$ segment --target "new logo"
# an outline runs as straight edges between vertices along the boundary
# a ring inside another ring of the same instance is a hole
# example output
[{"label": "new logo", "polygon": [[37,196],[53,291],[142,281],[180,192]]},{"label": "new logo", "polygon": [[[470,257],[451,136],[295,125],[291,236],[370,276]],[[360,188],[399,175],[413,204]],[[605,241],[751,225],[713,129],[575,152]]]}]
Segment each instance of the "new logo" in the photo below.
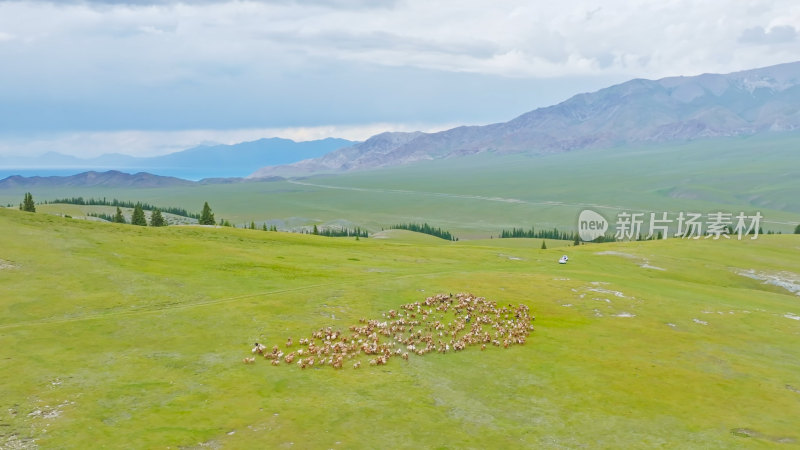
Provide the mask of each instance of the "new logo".
[{"label": "new logo", "polygon": [[587,242],[592,241],[605,234],[609,226],[608,221],[600,214],[592,210],[587,209],[580,212],[578,220],[578,229],[580,239]]}]

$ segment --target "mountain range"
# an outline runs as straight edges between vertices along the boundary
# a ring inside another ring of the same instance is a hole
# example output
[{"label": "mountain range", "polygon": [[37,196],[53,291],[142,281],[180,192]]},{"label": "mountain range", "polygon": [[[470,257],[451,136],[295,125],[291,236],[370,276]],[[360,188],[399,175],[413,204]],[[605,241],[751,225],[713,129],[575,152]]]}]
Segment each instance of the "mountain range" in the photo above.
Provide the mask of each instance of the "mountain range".
[{"label": "mountain range", "polygon": [[[478,126],[463,126],[436,133],[410,132],[384,132],[361,142],[333,138],[304,142],[273,138],[231,145],[202,146],[159,157],[141,158],[112,154],[88,160],[52,153],[38,159],[0,157],[0,167],[70,167],[87,169],[106,168],[139,172],[148,171],[190,179],[217,177],[204,182],[213,183],[240,181],[232,178],[249,174],[249,180],[343,172],[401,165],[421,161],[491,152],[499,154],[515,153],[544,154],[583,149],[598,149],[650,143],[679,142],[720,137],[731,137],[800,130],[800,61],[727,74],[708,74],[665,78],[657,80],[635,79],[594,92],[576,95],[559,104],[534,110],[507,122]],[[88,172],[69,177],[10,177],[0,182],[0,187],[28,185],[57,185],[158,186],[178,184],[186,180],[168,177],[158,180],[141,173],[130,175],[112,172]]]},{"label": "mountain range", "polygon": [[606,148],[632,144],[657,143],[719,137],[744,136],[762,133],[800,130],[800,62],[785,64],[727,74],[708,74],[665,78],[657,80],[635,79],[594,92],[576,95],[559,104],[530,111],[508,122],[479,126],[463,126],[436,133],[381,133],[363,142],[339,149],[323,156],[287,165],[264,167],[249,176],[254,179],[272,176],[291,176],[352,171],[406,164],[412,162],[474,154],[483,152],[544,154],[591,148]]},{"label": "mountain range", "polygon": [[183,186],[196,184],[195,182],[178,178],[142,173],[130,174],[112,170],[104,172],[89,171],[70,176],[49,176],[45,177],[37,176],[32,177],[12,176],[0,180],[0,189],[20,187],[28,188],[37,187],[95,187],[99,186],[106,187],[139,187],[143,188],[154,187],[160,187]]},{"label": "mountain range", "polygon": [[320,157],[332,151],[356,143],[348,140],[335,138],[301,142],[278,138],[266,138],[258,140],[229,145],[200,146],[162,156],[142,158],[119,154],[107,154],[91,159],[83,159],[57,153],[50,153],[36,157],[0,157],[0,167],[27,168],[45,167],[50,168],[109,169],[121,170],[152,171],[164,174],[175,174],[182,177],[201,178],[208,176],[223,177],[245,176],[261,166],[287,164],[306,159]]}]

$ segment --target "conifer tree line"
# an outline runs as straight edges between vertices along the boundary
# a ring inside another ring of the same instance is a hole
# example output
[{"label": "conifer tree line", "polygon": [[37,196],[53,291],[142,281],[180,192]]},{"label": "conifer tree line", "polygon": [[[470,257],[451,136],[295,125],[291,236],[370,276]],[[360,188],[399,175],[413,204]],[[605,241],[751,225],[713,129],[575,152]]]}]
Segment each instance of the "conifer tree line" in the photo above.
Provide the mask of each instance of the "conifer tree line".
[{"label": "conifer tree line", "polygon": [[[543,239],[566,240],[570,240],[577,244],[580,242],[579,234],[573,231],[569,232],[561,231],[555,228],[548,230],[535,230],[533,226],[528,230],[521,228],[513,228],[510,230],[502,230],[499,236],[501,238],[530,238]],[[610,242],[615,240],[613,236],[609,235],[607,236],[601,236],[592,242]]]},{"label": "conifer tree line", "polygon": [[502,230],[499,236],[501,238],[528,238],[566,240],[574,240],[577,234],[574,232],[563,232],[555,228],[548,230],[535,230],[532,226],[530,230],[525,230],[522,228],[514,228],[510,230]]},{"label": "conifer tree line", "polygon": [[[151,213],[150,223],[148,225],[142,206],[138,204],[135,205],[131,220],[132,225],[159,227],[166,226],[169,225],[158,208],[153,209]],[[89,213],[88,216],[95,217],[114,223],[127,223],[120,207],[117,207],[115,214],[111,215],[103,213]]]},{"label": "conifer tree line", "polygon": [[184,208],[174,207],[157,207],[144,202],[121,201],[116,199],[108,200],[106,198],[98,199],[91,198],[85,199],[81,197],[65,198],[42,202],[45,204],[57,203],[90,206],[114,206],[128,208],[135,208],[136,204],[140,204],[143,210],[151,211],[157,209],[163,213],[167,213],[190,218],[199,219],[199,214],[187,212]]},{"label": "conifer tree line", "polygon": [[368,238],[368,232],[357,227],[353,229],[338,227],[318,227],[314,224],[311,234],[329,237],[359,237]]},{"label": "conifer tree line", "polygon": [[411,223],[405,224],[397,224],[390,227],[390,229],[402,229],[427,234],[444,239],[452,241],[458,240],[451,233],[440,228],[435,228],[426,223],[421,224]]}]

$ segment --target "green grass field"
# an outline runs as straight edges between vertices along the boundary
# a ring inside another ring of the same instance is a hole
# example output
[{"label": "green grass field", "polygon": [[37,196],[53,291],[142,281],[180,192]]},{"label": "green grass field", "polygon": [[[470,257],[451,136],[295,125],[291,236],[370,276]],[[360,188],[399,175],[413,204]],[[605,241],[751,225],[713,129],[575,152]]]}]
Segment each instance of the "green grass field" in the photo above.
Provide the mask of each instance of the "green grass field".
[{"label": "green grass field", "polygon": [[[493,239],[453,242],[397,231],[387,232],[384,239],[327,238],[286,233],[194,227],[140,228],[0,209],[0,447],[85,448],[541,448],[563,447],[622,448],[732,448],[800,444],[800,298],[792,289],[800,284],[800,235],[764,236],[756,240],[676,240],[584,245],[540,250],[541,240]],[[384,366],[356,369],[273,367],[260,357],[252,366],[241,363],[255,341],[277,345],[329,325],[341,329],[438,292],[471,292],[502,304],[529,305],[537,326],[524,346],[396,358]],[[320,189],[283,184],[322,203]],[[235,200],[211,204],[225,216],[241,206]],[[183,205],[179,192],[162,198],[166,204]],[[282,185],[262,183],[228,187],[241,190]],[[555,263],[562,253],[570,254],[569,265]],[[160,204],[154,192],[140,199]]]},{"label": "green grass field", "polygon": [[613,222],[619,211],[686,212],[762,213],[764,230],[791,232],[800,221],[800,170],[795,162],[800,137],[789,135],[766,137],[719,139],[676,144],[579,151],[537,156],[487,154],[431,161],[400,167],[290,181],[260,182],[153,189],[121,189],[68,187],[33,189],[20,188],[0,190],[0,204],[18,204],[29,189],[37,201],[76,196],[142,201],[159,206],[177,206],[198,213],[207,200],[217,216],[240,226],[265,222],[285,230],[318,224],[357,226],[375,232],[398,223],[425,222],[453,233],[461,239],[488,238],[513,227],[574,230],[579,212],[586,207],[597,210]]}]

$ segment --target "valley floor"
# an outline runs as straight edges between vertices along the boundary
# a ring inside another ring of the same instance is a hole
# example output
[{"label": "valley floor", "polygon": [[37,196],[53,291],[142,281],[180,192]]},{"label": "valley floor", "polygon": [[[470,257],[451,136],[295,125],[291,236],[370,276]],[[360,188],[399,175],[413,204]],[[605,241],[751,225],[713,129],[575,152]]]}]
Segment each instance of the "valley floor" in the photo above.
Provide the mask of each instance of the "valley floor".
[{"label": "valley floor", "polygon": [[[117,448],[215,447],[238,448],[492,448],[543,447],[648,448],[656,446],[718,448],[800,443],[796,419],[800,414],[800,235],[764,236],[756,240],[676,240],[586,245],[540,250],[540,240],[514,239],[449,242],[398,231],[383,239],[328,238],[284,233],[190,227],[145,228],[92,222],[0,209],[0,378],[0,447]],[[524,345],[392,359],[386,366],[351,368],[273,366],[261,358],[243,365],[253,343],[280,344],[327,326],[342,330],[433,294],[468,292],[505,304],[529,306],[536,327]],[[571,258],[567,265],[556,264],[564,252]]]}]

